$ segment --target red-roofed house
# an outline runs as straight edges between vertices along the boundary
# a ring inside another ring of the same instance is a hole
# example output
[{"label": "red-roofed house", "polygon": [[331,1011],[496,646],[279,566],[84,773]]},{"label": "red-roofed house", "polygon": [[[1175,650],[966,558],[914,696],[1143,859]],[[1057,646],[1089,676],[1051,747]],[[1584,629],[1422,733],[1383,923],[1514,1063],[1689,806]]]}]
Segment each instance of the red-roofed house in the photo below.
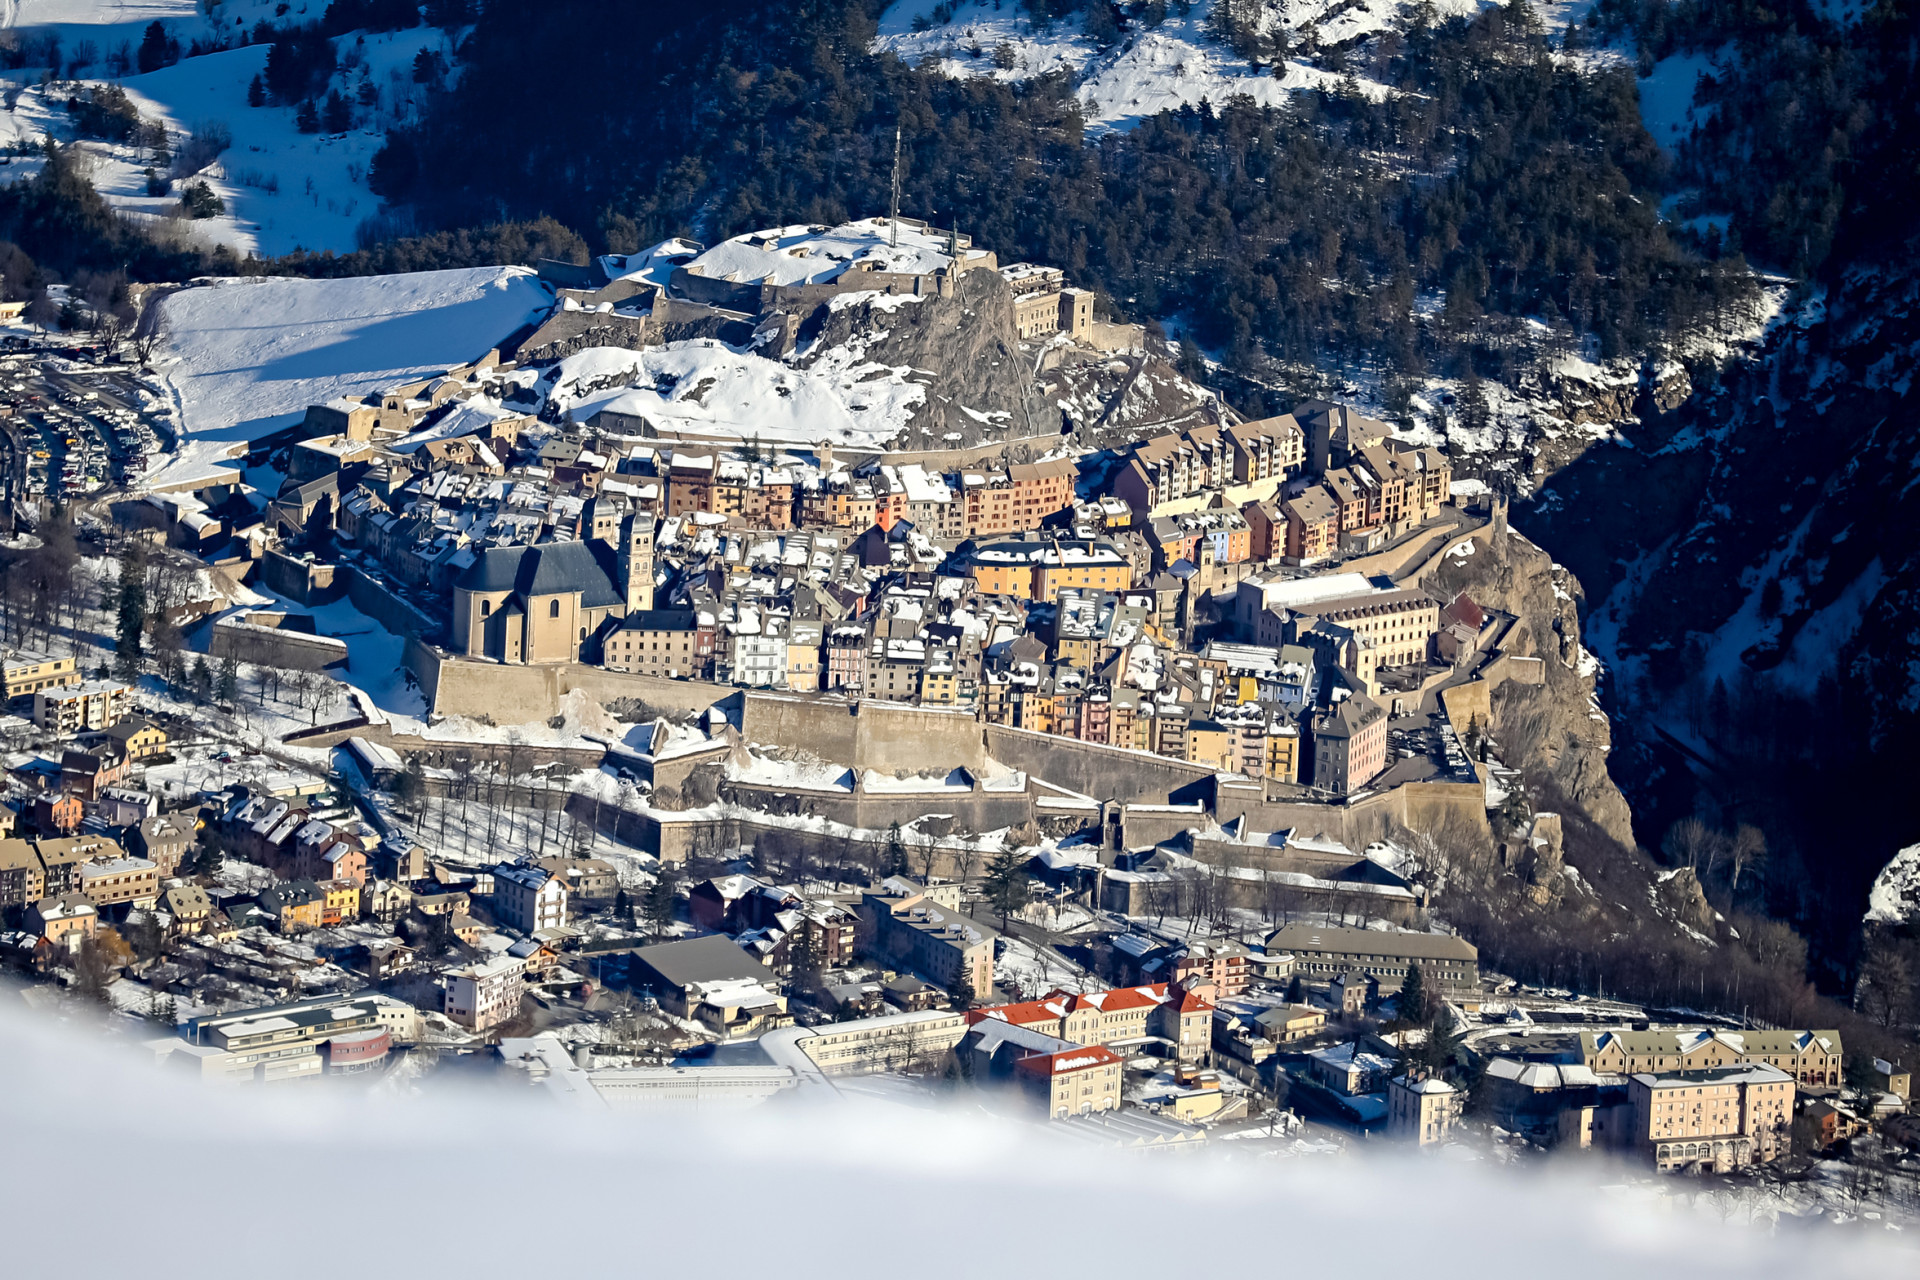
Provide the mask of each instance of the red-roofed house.
[{"label": "red-roofed house", "polygon": [[1014,1076],[1025,1094],[1044,1104],[1051,1118],[1119,1109],[1123,1059],[1104,1047],[1090,1045],[1053,1053],[1033,1054],[1019,1059],[1014,1065]]},{"label": "red-roofed house", "polygon": [[968,1013],[970,1023],[991,1016],[1081,1045],[1101,1046],[1158,1036],[1175,1044],[1182,1061],[1203,1061],[1209,1050],[1212,1003],[1179,988],[1164,983],[1084,993],[1056,990],[1038,1000],[983,1008]]}]

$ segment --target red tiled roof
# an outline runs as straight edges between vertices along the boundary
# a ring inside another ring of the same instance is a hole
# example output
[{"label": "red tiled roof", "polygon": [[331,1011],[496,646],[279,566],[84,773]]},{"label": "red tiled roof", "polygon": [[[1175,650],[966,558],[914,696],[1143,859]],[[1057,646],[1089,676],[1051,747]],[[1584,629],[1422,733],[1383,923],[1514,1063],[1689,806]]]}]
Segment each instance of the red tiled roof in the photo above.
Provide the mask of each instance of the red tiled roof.
[{"label": "red tiled roof", "polygon": [[1122,1060],[1110,1050],[1100,1046],[1090,1046],[1049,1054],[1034,1054],[1020,1059],[1015,1065],[1017,1070],[1050,1076],[1055,1076],[1102,1066],[1119,1064]]}]

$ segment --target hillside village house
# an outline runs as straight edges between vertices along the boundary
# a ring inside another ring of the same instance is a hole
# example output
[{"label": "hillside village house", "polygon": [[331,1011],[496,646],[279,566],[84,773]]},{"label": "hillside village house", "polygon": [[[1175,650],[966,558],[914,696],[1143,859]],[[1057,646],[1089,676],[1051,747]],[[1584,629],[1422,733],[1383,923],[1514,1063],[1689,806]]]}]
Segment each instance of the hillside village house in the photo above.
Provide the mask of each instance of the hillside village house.
[{"label": "hillside village house", "polygon": [[1464,1097],[1451,1085],[1442,1079],[1401,1076],[1393,1079],[1388,1086],[1388,1136],[1425,1146],[1445,1142],[1462,1111]]},{"label": "hillside village house", "polygon": [[1038,1000],[989,1007],[969,1012],[970,1023],[992,1018],[1050,1035],[1076,1045],[1108,1046],[1141,1042],[1157,1037],[1172,1044],[1181,1062],[1204,1062],[1211,1044],[1212,1004],[1196,995],[1163,983],[1088,993],[1052,992]]},{"label": "hillside village house", "polygon": [[27,909],[23,919],[23,927],[58,947],[77,950],[83,941],[94,936],[98,917],[96,906],[83,895],[75,893],[42,898]]},{"label": "hillside village house", "polygon": [[165,752],[168,745],[168,735],[155,724],[139,716],[128,716],[108,726],[103,732],[105,737],[118,742],[129,759],[137,761],[151,758]]},{"label": "hillside village house", "polygon": [[155,863],[162,876],[172,876],[194,846],[199,819],[192,813],[183,811],[144,818],[129,831],[129,843],[134,853]]},{"label": "hillside village house", "polygon": [[562,927],[567,923],[569,894],[564,878],[536,867],[499,866],[493,871],[493,906],[500,923],[523,933]]}]

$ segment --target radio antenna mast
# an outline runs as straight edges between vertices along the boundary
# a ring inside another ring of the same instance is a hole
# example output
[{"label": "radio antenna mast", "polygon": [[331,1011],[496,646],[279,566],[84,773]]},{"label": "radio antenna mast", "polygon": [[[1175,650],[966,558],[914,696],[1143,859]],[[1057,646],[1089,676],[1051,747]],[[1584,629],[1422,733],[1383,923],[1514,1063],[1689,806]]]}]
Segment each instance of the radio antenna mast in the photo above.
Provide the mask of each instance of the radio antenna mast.
[{"label": "radio antenna mast", "polygon": [[891,186],[890,221],[890,248],[897,248],[900,193],[900,159],[901,129],[897,124],[896,131]]}]

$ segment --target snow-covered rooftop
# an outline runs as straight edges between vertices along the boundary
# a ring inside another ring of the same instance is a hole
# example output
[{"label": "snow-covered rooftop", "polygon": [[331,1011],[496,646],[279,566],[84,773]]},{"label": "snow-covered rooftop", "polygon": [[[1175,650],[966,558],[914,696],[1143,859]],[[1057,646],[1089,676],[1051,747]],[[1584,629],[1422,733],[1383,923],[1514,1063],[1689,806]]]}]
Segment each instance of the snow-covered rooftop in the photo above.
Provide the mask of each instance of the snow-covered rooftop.
[{"label": "snow-covered rooftop", "polygon": [[888,218],[876,217],[830,227],[802,224],[747,233],[717,245],[686,264],[689,272],[743,283],[762,282],[778,285],[817,284],[835,281],[857,261],[862,269],[907,274],[930,274],[952,264],[945,233],[900,222],[896,244],[890,244],[891,226]]}]

